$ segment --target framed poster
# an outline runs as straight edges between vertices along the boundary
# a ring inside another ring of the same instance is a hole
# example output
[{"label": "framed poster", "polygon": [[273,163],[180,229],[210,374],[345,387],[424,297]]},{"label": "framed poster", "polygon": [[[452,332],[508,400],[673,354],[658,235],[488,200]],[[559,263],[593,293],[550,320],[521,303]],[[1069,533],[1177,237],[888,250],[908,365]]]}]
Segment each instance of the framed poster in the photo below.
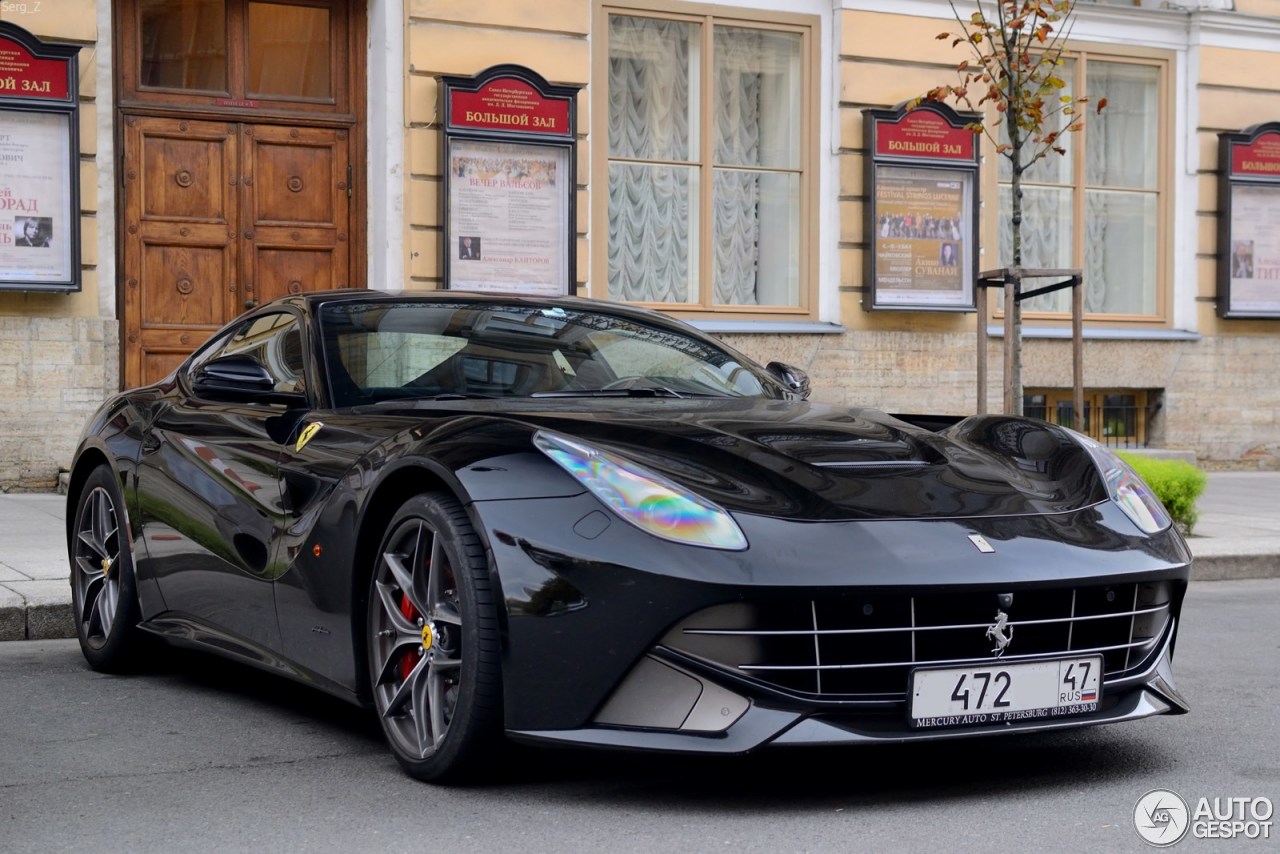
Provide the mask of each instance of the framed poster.
[{"label": "framed poster", "polygon": [[445,106],[443,253],[445,286],[450,289],[551,296],[567,294],[574,288],[576,247],[575,104],[578,87],[552,86],[533,71],[519,66],[505,65],[492,67],[473,78],[442,77]]},{"label": "framed poster", "polygon": [[448,143],[449,194],[447,231],[451,289],[483,291],[512,291],[540,295],[563,295],[571,279],[568,256],[573,246],[567,196],[563,186],[570,176],[568,148],[519,143],[453,138]]},{"label": "framed poster", "polygon": [[973,219],[967,215],[973,204],[974,174],[960,170],[883,165],[876,167],[873,246],[876,307],[974,308],[973,276],[974,264]]},{"label": "framed poster", "polygon": [[974,311],[978,254],[976,245],[978,148],[970,125],[976,118],[962,116],[946,106],[926,103],[913,110],[867,110],[868,133],[872,148],[867,177],[870,198],[866,224],[868,248],[863,302],[866,309]]},{"label": "framed poster", "polygon": [[79,156],[76,111],[76,77],[73,71],[79,48],[73,45],[45,44],[25,30],[7,22],[0,22],[0,290],[45,291],[72,291],[80,288]]},{"label": "framed poster", "polygon": [[0,108],[0,285],[25,284],[71,284],[77,273],[72,243],[79,233],[72,222],[73,213],[70,175],[68,168],[70,115],[19,111]]},{"label": "framed poster", "polygon": [[1220,134],[1220,165],[1224,179],[1220,181],[1219,220],[1218,315],[1225,318],[1280,318],[1280,122],[1254,126],[1241,132]]}]

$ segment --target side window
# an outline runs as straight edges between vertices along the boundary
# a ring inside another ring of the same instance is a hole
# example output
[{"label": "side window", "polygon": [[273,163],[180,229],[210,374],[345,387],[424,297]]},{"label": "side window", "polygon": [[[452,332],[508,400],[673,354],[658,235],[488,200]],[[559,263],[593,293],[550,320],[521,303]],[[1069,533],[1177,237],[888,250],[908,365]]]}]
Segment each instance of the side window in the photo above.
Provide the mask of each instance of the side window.
[{"label": "side window", "polygon": [[302,338],[299,323],[294,315],[287,313],[274,313],[256,317],[239,326],[230,336],[198,353],[191,363],[190,370],[193,374],[202,365],[214,358],[232,355],[246,355],[252,357],[265,367],[275,380],[275,391],[285,393],[305,393],[306,385]]}]

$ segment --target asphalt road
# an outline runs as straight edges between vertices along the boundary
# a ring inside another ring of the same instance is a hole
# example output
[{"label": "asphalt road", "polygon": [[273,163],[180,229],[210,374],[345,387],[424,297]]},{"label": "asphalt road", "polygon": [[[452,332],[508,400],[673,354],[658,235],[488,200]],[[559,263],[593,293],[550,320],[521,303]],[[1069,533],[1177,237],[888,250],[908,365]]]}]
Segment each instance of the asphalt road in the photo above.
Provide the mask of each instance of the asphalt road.
[{"label": "asphalt road", "polygon": [[[768,753],[740,759],[675,758],[520,749],[493,770],[495,781],[480,788],[442,789],[413,782],[399,773],[370,714],[300,687],[201,656],[178,654],[141,675],[113,678],[88,671],[73,640],[0,643],[0,851],[540,852],[1147,851],[1133,828],[1134,803],[1152,788],[1169,788],[1188,799],[1264,796],[1279,802],[1280,580],[1195,583],[1189,597],[1175,665],[1179,686],[1195,707],[1192,714],[1061,734],[974,740],[938,745]],[[1262,852],[1280,847],[1274,827],[1271,841],[1184,839],[1173,851]]]}]

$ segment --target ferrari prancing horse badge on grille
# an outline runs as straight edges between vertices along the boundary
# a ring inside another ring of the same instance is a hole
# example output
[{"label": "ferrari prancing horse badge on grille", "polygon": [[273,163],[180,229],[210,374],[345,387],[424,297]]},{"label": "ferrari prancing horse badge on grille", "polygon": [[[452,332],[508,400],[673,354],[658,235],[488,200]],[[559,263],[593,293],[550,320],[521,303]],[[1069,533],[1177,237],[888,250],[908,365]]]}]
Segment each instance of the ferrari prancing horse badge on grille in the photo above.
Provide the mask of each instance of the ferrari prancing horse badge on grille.
[{"label": "ferrari prancing horse badge on grille", "polygon": [[996,647],[991,650],[998,659],[1012,640],[1013,632],[1013,627],[1008,625],[1008,615],[1002,610],[998,610],[995,623],[986,629],[986,637],[996,643]]}]

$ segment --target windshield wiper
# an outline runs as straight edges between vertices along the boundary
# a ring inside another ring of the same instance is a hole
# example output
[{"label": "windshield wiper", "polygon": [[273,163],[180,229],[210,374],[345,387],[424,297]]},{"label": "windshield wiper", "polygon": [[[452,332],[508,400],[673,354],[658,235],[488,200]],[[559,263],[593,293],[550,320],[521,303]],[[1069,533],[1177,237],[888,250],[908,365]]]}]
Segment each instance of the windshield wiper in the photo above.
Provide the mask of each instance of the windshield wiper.
[{"label": "windshield wiper", "polygon": [[664,386],[644,386],[640,387],[564,390],[536,392],[532,393],[529,397],[538,398],[562,398],[585,397],[614,398],[685,398],[689,395]]},{"label": "windshield wiper", "polygon": [[498,395],[475,393],[464,393],[450,392],[430,394],[406,393],[402,391],[398,393],[381,394],[371,402],[375,405],[386,403],[424,402],[474,400],[487,400],[498,399]]}]

